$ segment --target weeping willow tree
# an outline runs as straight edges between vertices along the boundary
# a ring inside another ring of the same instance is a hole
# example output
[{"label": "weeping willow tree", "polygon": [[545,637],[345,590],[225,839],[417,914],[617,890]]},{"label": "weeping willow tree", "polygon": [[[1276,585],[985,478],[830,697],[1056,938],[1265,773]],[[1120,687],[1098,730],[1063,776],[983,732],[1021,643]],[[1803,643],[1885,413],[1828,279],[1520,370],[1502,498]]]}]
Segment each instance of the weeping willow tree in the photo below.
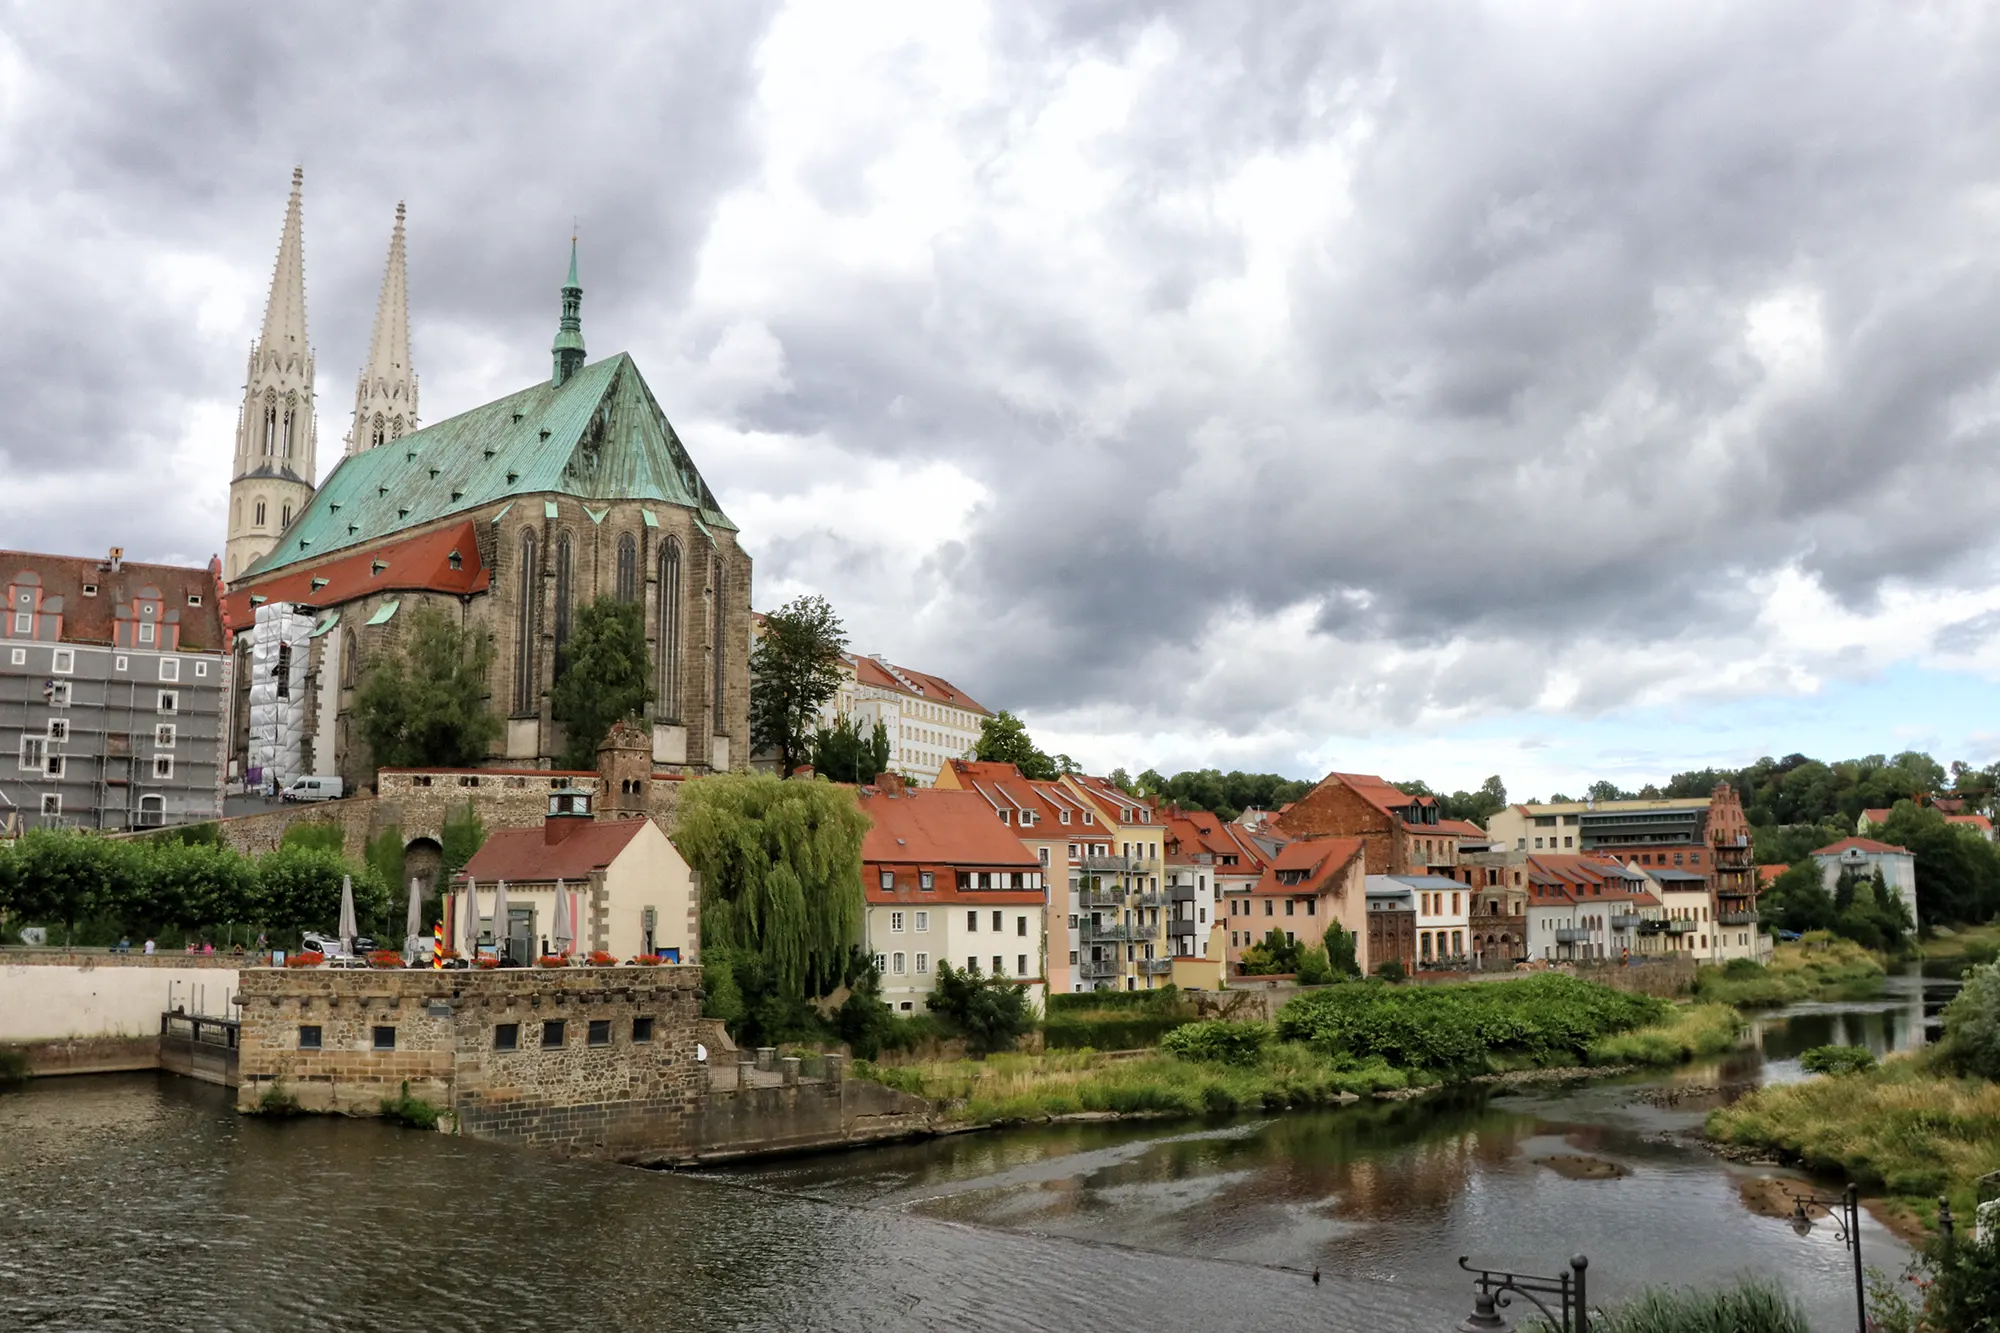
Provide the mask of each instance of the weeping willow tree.
[{"label": "weeping willow tree", "polygon": [[682,795],[674,842],[701,879],[701,931],[703,948],[741,951],[761,958],[784,993],[817,997],[843,982],[852,951],[861,938],[864,904],[860,873],[862,840],[869,823],[849,789],[818,781],[783,781],[771,776],[729,775],[689,782]]}]

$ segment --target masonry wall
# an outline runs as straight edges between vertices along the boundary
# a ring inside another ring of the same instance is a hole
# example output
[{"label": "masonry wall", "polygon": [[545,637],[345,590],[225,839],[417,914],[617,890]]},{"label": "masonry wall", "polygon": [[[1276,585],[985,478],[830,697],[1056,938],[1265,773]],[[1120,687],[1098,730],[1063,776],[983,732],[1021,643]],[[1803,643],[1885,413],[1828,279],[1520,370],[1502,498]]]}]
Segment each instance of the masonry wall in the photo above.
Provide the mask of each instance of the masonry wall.
[{"label": "masonry wall", "polygon": [[1400,839],[1388,817],[1337,779],[1329,778],[1295,802],[1281,817],[1282,830],[1290,839],[1318,835],[1360,839],[1364,843],[1366,874],[1396,874],[1409,873]]}]

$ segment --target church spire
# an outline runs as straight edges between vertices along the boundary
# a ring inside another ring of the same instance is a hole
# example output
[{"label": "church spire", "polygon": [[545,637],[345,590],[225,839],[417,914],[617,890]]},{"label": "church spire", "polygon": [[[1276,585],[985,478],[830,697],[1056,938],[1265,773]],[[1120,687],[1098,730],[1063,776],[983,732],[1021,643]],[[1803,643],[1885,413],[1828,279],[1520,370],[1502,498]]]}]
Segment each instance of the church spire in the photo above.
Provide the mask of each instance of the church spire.
[{"label": "church spire", "polygon": [[558,331],[552,349],[554,362],[553,383],[559,387],[584,365],[585,348],[580,326],[580,304],[582,292],[578,278],[576,237],[573,233],[569,272],[562,290],[562,311]]},{"label": "church spire", "polygon": [[316,474],[315,365],[307,334],[302,228],[302,168],[295,167],[262,330],[251,351],[235,445],[225,559],[225,579],[233,580],[275,545],[279,535],[312,496]]},{"label": "church spire", "polygon": [[359,378],[352,427],[345,443],[349,456],[382,444],[417,428],[418,383],[411,360],[405,251],[405,205],[399,202],[373,328],[368,358]]}]

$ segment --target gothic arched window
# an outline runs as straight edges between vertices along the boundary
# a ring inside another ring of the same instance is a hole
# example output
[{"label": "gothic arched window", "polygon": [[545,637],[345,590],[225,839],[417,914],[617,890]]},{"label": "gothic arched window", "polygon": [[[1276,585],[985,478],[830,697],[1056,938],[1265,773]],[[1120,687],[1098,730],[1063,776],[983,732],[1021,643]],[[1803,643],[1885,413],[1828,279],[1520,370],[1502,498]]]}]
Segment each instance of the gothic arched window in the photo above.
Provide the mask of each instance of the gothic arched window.
[{"label": "gothic arched window", "polygon": [[555,549],[554,630],[555,674],[559,680],[566,668],[566,646],[571,626],[571,597],[572,543],[570,533],[565,531],[558,535]]},{"label": "gothic arched window", "polygon": [[373,447],[380,447],[385,441],[385,425],[383,417],[378,414],[373,419],[371,439]]},{"label": "gothic arched window", "polygon": [[267,502],[260,497],[254,504],[254,526],[259,529],[265,528],[267,519]]},{"label": "gothic arched window", "polygon": [[536,538],[533,530],[524,530],[521,535],[520,568],[519,572],[515,664],[514,714],[521,715],[532,713],[536,708],[534,673],[534,645],[535,611],[539,596],[536,560]]},{"label": "gothic arched window", "polygon": [[264,408],[262,454],[269,457],[273,452],[276,444],[277,424],[277,407],[275,391],[267,391]]},{"label": "gothic arched window", "polygon": [[725,578],[720,555],[717,551],[711,558],[712,576],[712,619],[713,669],[712,698],[714,731],[720,735],[725,723],[724,689],[727,657],[725,631]]},{"label": "gothic arched window", "polygon": [[232,528],[240,528],[242,520],[242,506],[241,497],[232,500]]},{"label": "gothic arched window", "polygon": [[281,506],[281,512],[280,529],[288,527],[292,519],[292,506],[288,503]]},{"label": "gothic arched window", "polygon": [[293,456],[294,436],[294,425],[296,417],[297,400],[295,395],[289,393],[286,398],[283,420],[282,447],[282,456],[288,459]]},{"label": "gothic arched window", "polygon": [[631,534],[627,533],[620,536],[617,549],[616,578],[616,596],[622,602],[637,602],[636,538]]},{"label": "gothic arched window", "polygon": [[657,595],[658,608],[658,684],[656,693],[660,718],[677,722],[681,716],[679,685],[680,674],[682,593],[681,582],[681,550],[677,539],[669,535],[659,556]]},{"label": "gothic arched window", "polygon": [[400,415],[393,418],[390,424],[390,439],[400,439],[404,432],[404,420]]}]

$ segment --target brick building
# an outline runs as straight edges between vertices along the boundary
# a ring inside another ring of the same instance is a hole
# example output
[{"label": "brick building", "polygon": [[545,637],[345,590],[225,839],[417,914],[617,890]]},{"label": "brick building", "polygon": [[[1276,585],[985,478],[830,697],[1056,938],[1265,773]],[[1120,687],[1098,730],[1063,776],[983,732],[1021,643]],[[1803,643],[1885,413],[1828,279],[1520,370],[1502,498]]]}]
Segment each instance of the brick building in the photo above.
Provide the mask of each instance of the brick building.
[{"label": "brick building", "polygon": [[1456,874],[1458,836],[1443,821],[1435,798],[1409,795],[1376,776],[1332,772],[1309,792],[1288,806],[1274,822],[1285,838],[1319,836],[1361,839],[1365,847],[1368,874]]}]

